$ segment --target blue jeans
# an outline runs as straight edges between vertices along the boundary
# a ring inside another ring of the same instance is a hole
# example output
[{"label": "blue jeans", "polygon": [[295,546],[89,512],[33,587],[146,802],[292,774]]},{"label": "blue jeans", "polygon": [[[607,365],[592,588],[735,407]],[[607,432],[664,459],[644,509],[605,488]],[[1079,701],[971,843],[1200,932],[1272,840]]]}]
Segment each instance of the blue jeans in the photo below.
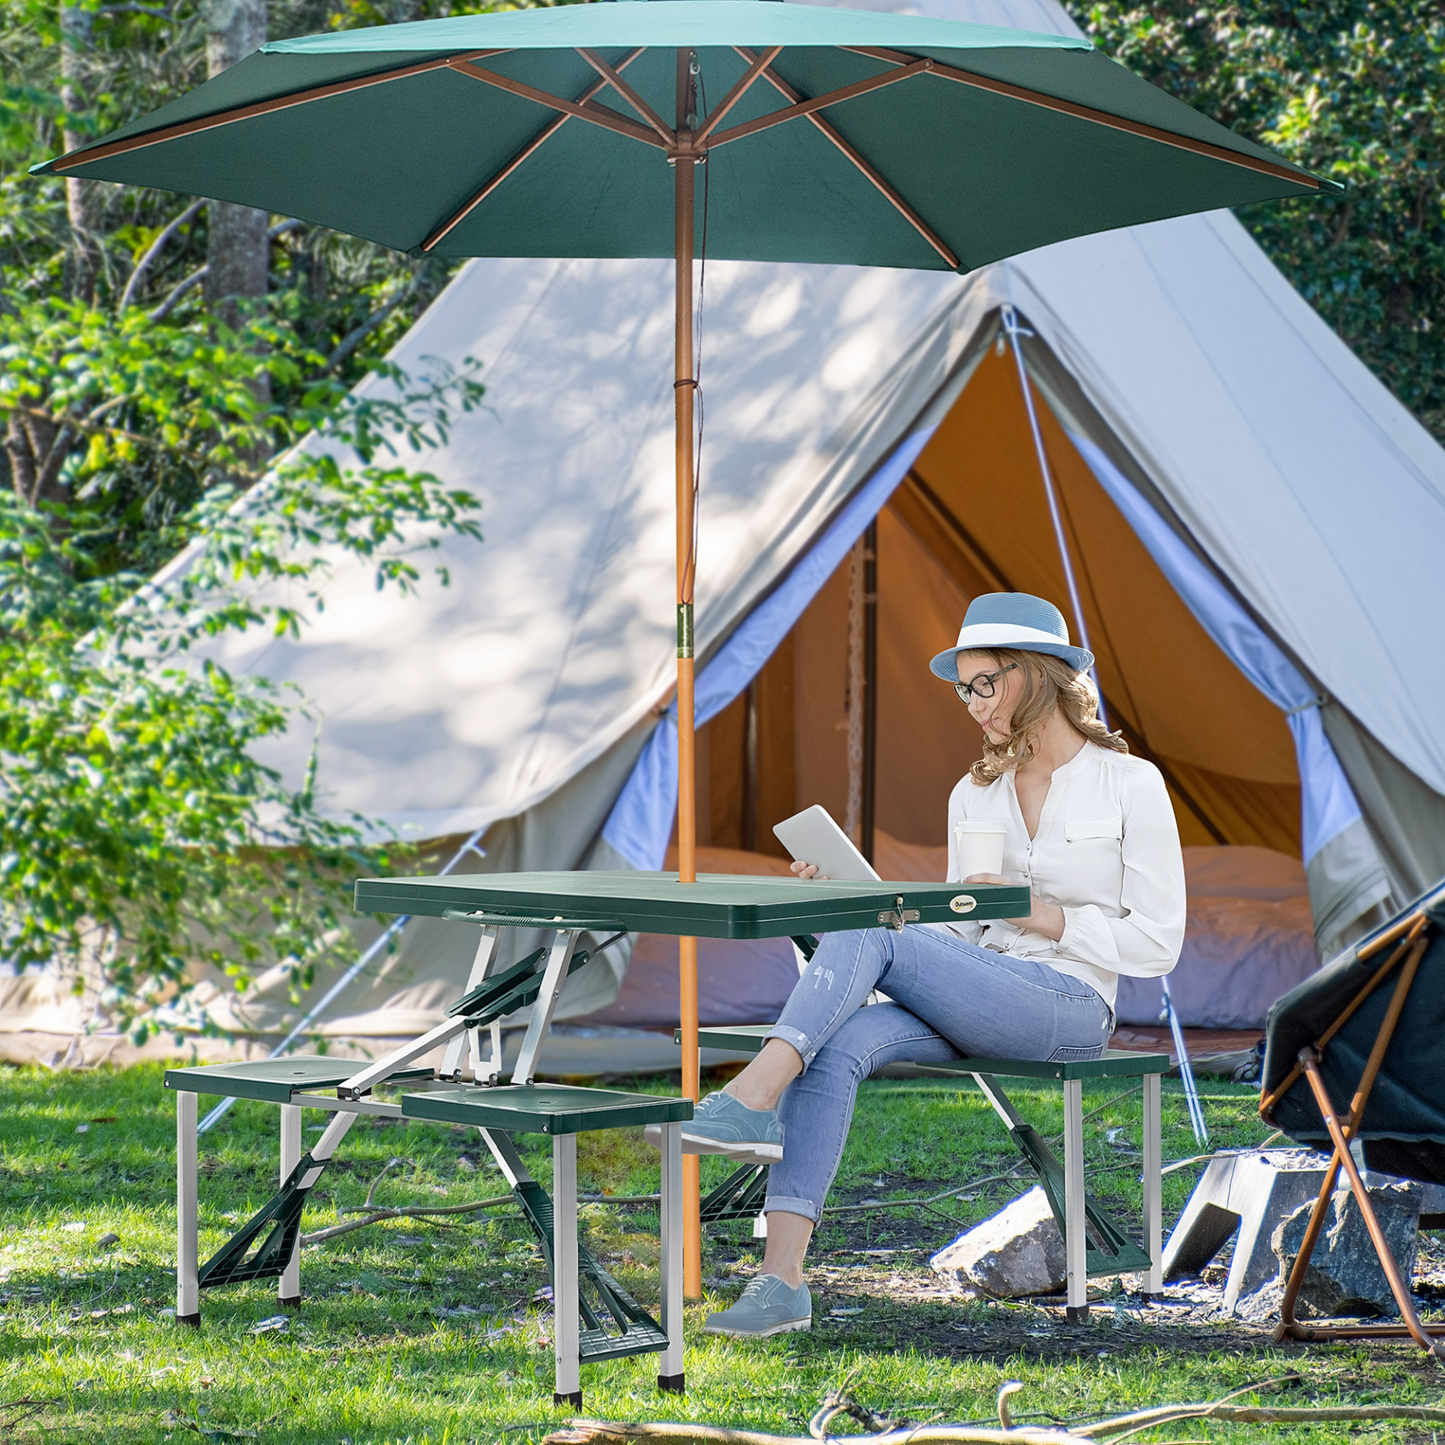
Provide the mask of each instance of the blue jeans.
[{"label": "blue jeans", "polygon": [[[908,927],[903,931],[869,929],[826,935],[768,1037],[782,1039],[799,1051],[805,1070],[785,1091],[778,1108],[784,1136],[784,1159],[771,1167],[765,1211],[786,1211],[819,1222],[824,1200],[839,1167],[860,1081],[892,1062],[943,1063],[967,1056],[1055,1061],[1096,1059],[1105,1051],[1114,1023],[1112,1011],[1092,986],[1038,961],[1001,954],[933,929]],[[862,1006],[876,987],[896,1002]]]}]

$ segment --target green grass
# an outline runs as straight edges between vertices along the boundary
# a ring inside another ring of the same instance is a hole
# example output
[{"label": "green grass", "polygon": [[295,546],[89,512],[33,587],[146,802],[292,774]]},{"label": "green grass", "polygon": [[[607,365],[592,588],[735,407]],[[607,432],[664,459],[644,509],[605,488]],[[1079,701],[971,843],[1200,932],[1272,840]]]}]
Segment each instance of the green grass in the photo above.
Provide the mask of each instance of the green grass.
[{"label": "green grass", "polygon": [[[510,1208],[444,1227],[413,1220],[388,1221],[303,1252],[304,1313],[284,1333],[250,1333],[275,1311],[273,1281],[204,1293],[200,1331],[173,1325],[174,1113],[156,1067],[58,1076],[35,1070],[0,1070],[0,1440],[23,1442],[246,1440],[362,1445],[539,1439],[565,1417],[552,1407],[548,1316],[534,1298],[547,1279],[527,1228]],[[1026,1187],[1023,1179],[923,1210],[828,1216],[816,1242],[815,1331],[750,1345],[702,1335],[701,1313],[731,1299],[758,1258],[745,1226],[714,1231],[705,1262],[709,1299],[688,1312],[687,1397],[658,1396],[650,1356],[584,1367],[585,1414],[606,1418],[684,1418],[801,1434],[821,1395],[853,1373],[853,1392],[876,1408],[919,1418],[991,1420],[1000,1383],[1023,1380],[1015,1417],[1082,1419],[1175,1400],[1207,1399],[1272,1377],[1298,1375],[1280,1403],[1441,1402],[1440,1376],[1407,1346],[1280,1346],[1231,1324],[1144,1330],[1118,1295],[1087,1326],[1067,1327],[1042,1308],[923,1299],[928,1253]],[[915,1197],[1011,1169],[1017,1158],[986,1101],[970,1086],[932,1079],[865,1084],[833,1202]],[[504,1192],[484,1149],[465,1129],[363,1120],[316,1191],[306,1228],[334,1223],[337,1207],[359,1203],[387,1161],[398,1159],[377,1188],[377,1203],[461,1202]],[[242,1102],[202,1144],[201,1250],[203,1259],[275,1189],[275,1111],[270,1106]],[[1137,1207],[1140,1098],[1104,1084],[1086,1092],[1089,1161],[1096,1191],[1126,1220]],[[655,1210],[594,1204],[583,1211],[592,1246],[646,1305],[655,1302]],[[583,1190],[642,1194],[656,1187],[655,1158],[636,1133],[583,1136],[578,1165]],[[1291,1428],[1190,1423],[1135,1437],[1144,1440],[1430,1441],[1431,1431],[1401,1424]],[[1215,1144],[1245,1145],[1264,1138],[1250,1090],[1209,1082],[1205,1106]],[[1062,1130],[1062,1095],[1021,1085],[1010,1091],[1021,1111],[1047,1134]],[[1195,1153],[1177,1084],[1165,1083],[1165,1158]],[[1166,1222],[1181,1208],[1198,1170],[1183,1170],[1166,1181]],[[550,1174],[546,1143],[526,1139],[523,1152],[541,1180]],[[723,1168],[708,1160],[705,1187]]]}]

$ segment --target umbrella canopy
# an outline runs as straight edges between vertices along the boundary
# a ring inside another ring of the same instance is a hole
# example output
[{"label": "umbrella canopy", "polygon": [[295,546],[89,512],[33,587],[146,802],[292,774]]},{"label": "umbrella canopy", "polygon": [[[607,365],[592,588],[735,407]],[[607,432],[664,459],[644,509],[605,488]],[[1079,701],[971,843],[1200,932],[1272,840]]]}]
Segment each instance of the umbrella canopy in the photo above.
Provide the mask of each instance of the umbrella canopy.
[{"label": "umbrella canopy", "polygon": [[[1175,215],[1316,191],[1328,185],[1186,106],[1075,38],[931,19],[748,0],[672,0],[668,3],[595,4],[417,22],[274,42],[173,103],[39,170],[209,195],[305,219],[406,252],[459,256],[661,257],[674,255],[674,183],[667,159],[681,148],[708,158],[708,254],[721,258],[966,269],[1072,236]],[[696,107],[677,117],[677,53],[695,54]]]},{"label": "umbrella canopy", "polygon": [[[1199,211],[1314,192],[1332,186],[1198,114],[1076,39],[940,20],[749,0],[666,0],[478,15],[327,34],[271,44],[177,101],[37,171],[177,190],[277,211],[415,254],[676,258],[676,487],[680,882],[695,881],[693,588],[695,567],[693,264],[697,228],[713,257],[963,270],[1073,236]],[[681,940],[683,1091],[698,1097],[696,940]],[[687,1294],[701,1293],[695,1159],[685,1175]]]}]

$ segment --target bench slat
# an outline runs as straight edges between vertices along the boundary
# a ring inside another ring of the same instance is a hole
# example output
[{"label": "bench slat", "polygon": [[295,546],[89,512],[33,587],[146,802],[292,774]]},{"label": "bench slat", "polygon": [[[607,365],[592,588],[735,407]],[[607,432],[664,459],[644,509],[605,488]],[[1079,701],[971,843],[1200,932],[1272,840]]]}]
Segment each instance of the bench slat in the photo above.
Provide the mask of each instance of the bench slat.
[{"label": "bench slat", "polygon": [[[1122,1050],[1109,1050],[1098,1060],[1055,1063],[1023,1060],[972,1058],[926,1065],[930,1069],[959,1074],[984,1073],[1001,1076],[1065,1080],[1107,1077],[1138,1077],[1169,1072],[1171,1062],[1168,1054],[1145,1054]],[[752,1025],[715,1026],[699,1029],[700,1046],[755,1052],[760,1050],[773,1025]],[[681,1044],[681,1029],[674,1032],[674,1042]]]}]

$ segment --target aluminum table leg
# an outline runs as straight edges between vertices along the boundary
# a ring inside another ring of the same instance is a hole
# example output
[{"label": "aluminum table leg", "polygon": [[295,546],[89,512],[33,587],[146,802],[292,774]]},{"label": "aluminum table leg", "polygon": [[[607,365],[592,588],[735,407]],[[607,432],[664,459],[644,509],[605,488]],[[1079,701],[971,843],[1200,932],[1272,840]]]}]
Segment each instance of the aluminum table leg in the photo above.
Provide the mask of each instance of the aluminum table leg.
[{"label": "aluminum table leg", "polygon": [[1066,1316],[1072,1322],[1087,1321],[1089,1312],[1087,1297],[1087,1247],[1083,1140],[1082,1079],[1064,1080],[1065,1124],[1065,1212],[1067,1301]]},{"label": "aluminum table leg", "polygon": [[680,1122],[662,1125],[660,1225],[661,1323],[669,1342],[661,1357],[658,1385],[661,1390],[680,1393],[685,1391],[683,1317],[683,1183]]},{"label": "aluminum table leg", "polygon": [[579,1339],[580,1321],[576,1181],[576,1134],[566,1134],[553,1137],[553,1284],[555,1372],[554,1403],[581,1407]]},{"label": "aluminum table leg", "polygon": [[1158,1295],[1163,1289],[1162,1255],[1162,1204],[1161,1171],[1162,1135],[1161,1106],[1161,1075],[1151,1072],[1143,1077],[1143,1203],[1145,1246],[1151,1261],[1151,1268],[1142,1278],[1142,1292],[1147,1295]]},{"label": "aluminum table leg", "polygon": [[198,1132],[198,1098],[194,1092],[180,1091],[176,1094],[177,1110],[177,1276],[176,1323],[198,1326],[200,1322],[198,1268]]},{"label": "aluminum table leg", "polygon": [[[302,1108],[292,1105],[280,1105],[280,1182],[283,1186],[300,1161],[302,1150]],[[278,1281],[278,1307],[290,1309],[300,1309],[300,1243],[299,1234],[292,1253]]]}]

